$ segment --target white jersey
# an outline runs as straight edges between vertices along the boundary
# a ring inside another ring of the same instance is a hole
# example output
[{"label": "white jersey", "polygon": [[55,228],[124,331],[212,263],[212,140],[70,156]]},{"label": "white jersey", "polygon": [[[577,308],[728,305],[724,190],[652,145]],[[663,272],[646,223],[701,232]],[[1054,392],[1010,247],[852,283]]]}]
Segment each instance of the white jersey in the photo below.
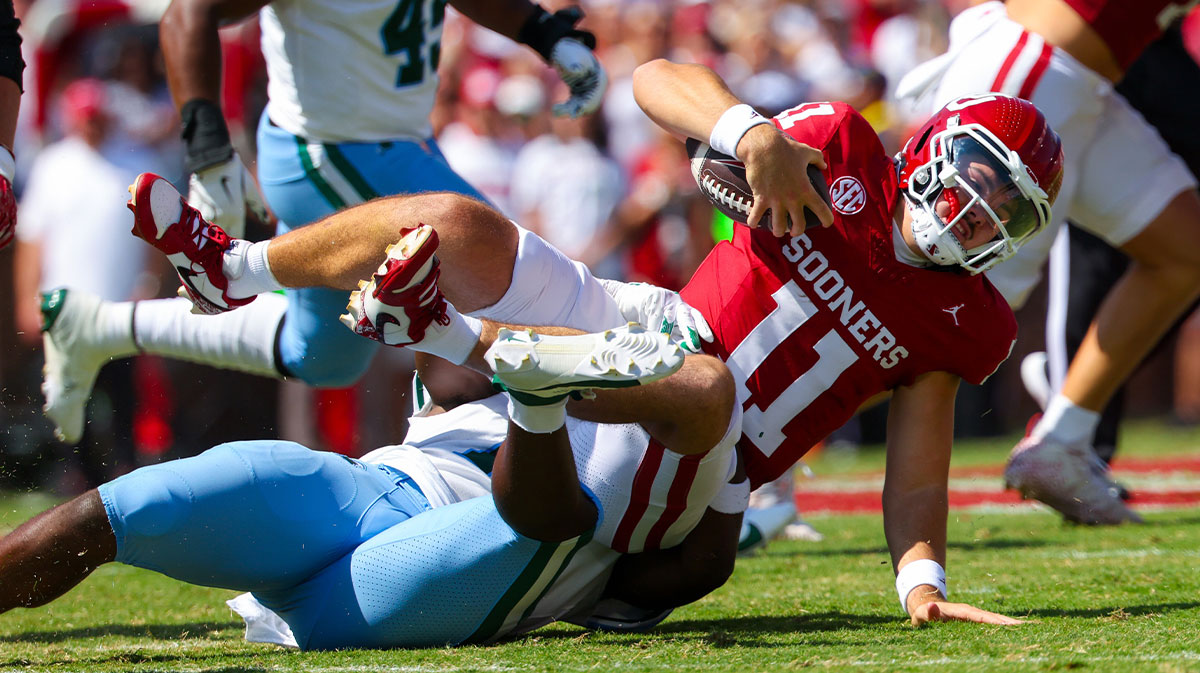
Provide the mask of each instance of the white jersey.
[{"label": "white jersey", "polygon": [[[728,480],[734,469],[733,445],[738,435],[728,435],[717,447],[702,456],[682,456],[666,449],[637,425],[596,424],[568,417],[567,425],[580,483],[596,497],[603,512],[593,540],[622,553],[677,546],[701,518],[713,496]],[[413,419],[404,443],[434,458],[439,468],[451,468],[441,474],[448,483],[455,483],[463,499],[477,495],[483,478],[463,469],[469,464],[490,472],[490,458],[507,433],[507,403],[505,395],[496,395],[479,402],[463,405],[443,414]],[[402,470],[407,466],[387,460],[383,449],[365,455],[365,462],[382,462]],[[740,414],[730,423],[730,432],[740,431]]]},{"label": "white jersey", "polygon": [[276,0],[260,10],[261,43],[269,78],[267,114],[278,127],[312,142],[378,142],[402,138],[428,139],[433,134],[429,119],[438,85],[437,70],[446,0]]}]

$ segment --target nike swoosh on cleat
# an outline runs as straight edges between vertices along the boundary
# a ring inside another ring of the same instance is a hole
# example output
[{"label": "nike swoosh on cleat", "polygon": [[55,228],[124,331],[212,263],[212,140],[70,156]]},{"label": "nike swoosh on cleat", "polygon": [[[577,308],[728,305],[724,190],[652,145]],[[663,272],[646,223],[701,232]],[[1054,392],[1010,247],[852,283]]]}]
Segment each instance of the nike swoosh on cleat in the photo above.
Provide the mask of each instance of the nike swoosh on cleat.
[{"label": "nike swoosh on cleat", "polygon": [[177,266],[175,268],[181,280],[187,287],[194,298],[198,301],[208,304],[213,304],[204,295],[198,287],[193,283],[192,278],[202,275],[185,267]]}]

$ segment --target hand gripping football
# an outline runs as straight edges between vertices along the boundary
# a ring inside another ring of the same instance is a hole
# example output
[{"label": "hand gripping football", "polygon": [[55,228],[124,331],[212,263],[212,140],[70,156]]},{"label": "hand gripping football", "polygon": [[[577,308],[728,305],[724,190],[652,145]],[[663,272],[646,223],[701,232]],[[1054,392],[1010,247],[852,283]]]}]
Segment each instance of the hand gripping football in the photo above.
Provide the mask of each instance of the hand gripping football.
[{"label": "hand gripping football", "polygon": [[[701,191],[719,211],[736,221],[746,223],[754,196],[746,180],[745,164],[735,158],[712,149],[708,144],[689,138],[686,143],[692,174]],[[824,201],[831,205],[828,186],[820,169],[811,164],[807,166],[810,182]],[[813,212],[805,208],[806,227],[820,227],[821,223]],[[770,229],[771,213],[769,209],[761,219],[759,226]]]}]

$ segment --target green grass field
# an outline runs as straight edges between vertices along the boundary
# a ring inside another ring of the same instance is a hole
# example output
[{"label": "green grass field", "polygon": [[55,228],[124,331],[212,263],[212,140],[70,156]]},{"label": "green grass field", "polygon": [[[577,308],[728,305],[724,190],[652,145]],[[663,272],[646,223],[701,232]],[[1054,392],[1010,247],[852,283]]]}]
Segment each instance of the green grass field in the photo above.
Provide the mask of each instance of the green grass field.
[{"label": "green grass field", "polygon": [[[619,670],[767,671],[793,669],[897,671],[904,670],[991,671],[1200,671],[1200,509],[1178,509],[1147,513],[1148,525],[1096,530],[1063,525],[1050,512],[1026,509],[1019,512],[951,512],[949,576],[952,598],[1035,621],[1017,628],[948,624],[913,630],[898,606],[878,515],[822,515],[810,519],[827,537],[822,543],[775,542],[761,555],[741,560],[729,584],[704,600],[681,609],[651,634],[619,636],[590,633],[569,625],[548,627],[516,641],[492,646],[413,651],[306,653],[243,643],[241,623],[222,603],[232,592],[191,587],[146,571],[115,565],[103,567],[72,593],[42,609],[12,611],[0,617],[0,671],[396,671]],[[1125,444],[1148,454],[1175,454],[1200,445],[1197,434],[1140,426]],[[52,502],[48,498],[28,495],[0,498],[0,529],[7,529]],[[997,448],[1011,443],[964,443],[955,464],[979,464],[1003,459]],[[816,460],[818,472],[876,469],[879,457],[869,452],[858,459]]]}]

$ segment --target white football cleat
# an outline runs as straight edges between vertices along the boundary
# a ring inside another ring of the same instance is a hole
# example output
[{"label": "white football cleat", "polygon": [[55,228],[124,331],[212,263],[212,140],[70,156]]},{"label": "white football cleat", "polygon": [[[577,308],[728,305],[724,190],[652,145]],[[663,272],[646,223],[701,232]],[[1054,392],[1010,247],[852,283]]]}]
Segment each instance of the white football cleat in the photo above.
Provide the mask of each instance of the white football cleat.
[{"label": "white football cleat", "polygon": [[1041,501],[1059,512],[1069,521],[1092,525],[1114,525],[1126,522],[1142,522],[1142,518],[1128,507],[1121,498],[1119,489],[1095,463],[1099,460],[1088,446],[1063,444],[1047,437],[1037,440],[1026,436],[1014,449],[1009,458],[1004,475],[1006,487],[1018,490],[1024,498]]},{"label": "white football cleat", "polygon": [[778,535],[778,539],[784,540],[797,541],[818,542],[824,540],[824,535],[797,513],[793,522],[787,525]]},{"label": "white football cleat", "polygon": [[773,539],[779,536],[789,524],[796,520],[797,512],[794,504],[786,502],[763,508],[748,508],[743,514],[743,522],[737,552],[741,556],[751,555],[761,550]]},{"label": "white football cleat", "polygon": [[103,339],[98,332],[99,315],[105,303],[97,297],[80,291],[61,288],[42,295],[44,361],[42,389],[45,400],[43,407],[44,413],[55,425],[55,437],[66,443],[75,445],[83,435],[86,406],[99,371],[104,364],[123,353],[124,349]]},{"label": "white football cleat", "polygon": [[634,322],[626,326],[597,333],[567,336],[550,336],[535,333],[531,330],[515,331],[501,327],[495,341],[485,354],[485,360],[494,373],[493,383],[526,404],[547,404],[559,401],[566,396],[592,390],[630,387],[652,382],[672,374],[682,366],[685,355],[683,350],[671,342],[668,335],[649,331]]},{"label": "white football cleat", "polygon": [[196,313],[215,315],[250,303],[256,297],[234,298],[228,295],[229,280],[223,266],[224,255],[235,243],[221,228],[205,220],[197,209],[189,204],[168,181],[152,173],[141,173],[129,187],[130,199],[127,205],[134,215],[133,233],[166,255],[178,274],[181,284],[179,295],[191,300]]}]

